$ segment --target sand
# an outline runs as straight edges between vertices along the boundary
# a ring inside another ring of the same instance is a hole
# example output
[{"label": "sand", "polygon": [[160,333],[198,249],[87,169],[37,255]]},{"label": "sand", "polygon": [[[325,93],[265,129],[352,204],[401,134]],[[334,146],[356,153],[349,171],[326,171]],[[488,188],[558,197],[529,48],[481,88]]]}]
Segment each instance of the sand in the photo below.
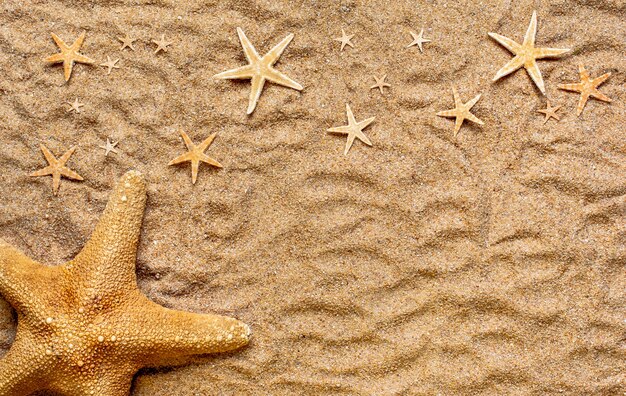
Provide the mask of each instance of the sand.
[{"label": "sand", "polygon": [[[143,370],[135,378],[132,395],[293,394],[314,395],[622,395],[626,390],[625,316],[626,280],[626,114],[624,86],[626,78],[626,6],[619,0],[499,1],[253,1],[64,1],[4,0],[0,6],[0,237],[51,266],[69,260],[80,250],[94,228],[117,178],[130,168],[147,175],[149,199],[137,264],[140,289],[153,301],[171,308],[235,316],[251,325],[255,336],[250,346],[228,355],[199,357],[182,367]],[[490,79],[512,56],[486,34],[491,30],[521,42],[534,8],[539,14],[538,46],[574,49],[560,60],[539,61],[551,103],[561,106],[562,121],[543,124],[545,101],[523,69],[493,84]],[[246,116],[250,82],[214,80],[212,75],[245,64],[235,27],[242,27],[261,55],[291,32],[296,36],[275,67],[306,87],[300,92],[268,83],[252,116]],[[108,55],[121,61],[109,76],[101,66],[76,65],[68,85],[59,66],[46,66],[42,59],[58,51],[49,34],[54,32],[71,44],[83,30],[88,33],[81,52],[102,64]],[[43,143],[58,156],[75,144],[79,147],[67,165],[85,177],[85,182],[62,181],[58,197],[51,195],[51,178],[28,178],[29,173],[46,165],[38,144]],[[189,164],[169,168],[166,163],[186,150],[178,133],[182,128],[197,144],[213,132],[219,133],[207,153],[225,166],[222,170],[201,166],[197,184],[192,187]],[[614,103],[590,100],[580,118],[575,115],[578,94],[557,90],[557,83],[578,81],[578,64],[585,64],[593,77],[610,71],[614,75],[600,88]],[[455,139],[452,120],[434,116],[437,111],[453,108],[452,83],[465,101],[483,93],[472,112],[486,123],[481,127],[466,122]],[[376,121],[365,130],[374,147],[356,141],[344,157],[345,136],[326,134],[327,128],[346,124],[345,104],[349,102],[358,121],[375,115]],[[0,298],[0,356],[10,347],[16,328],[15,312]],[[428,40],[421,54],[417,47],[405,48],[422,27]],[[339,52],[341,28],[354,35],[355,47]],[[136,51],[118,51],[125,32],[137,37]],[[392,85],[384,94],[368,88],[384,73]],[[174,42],[166,53],[153,54],[161,34]],[[119,156],[99,149],[108,137],[119,142]],[[79,114],[65,112],[77,96],[84,105]]]}]

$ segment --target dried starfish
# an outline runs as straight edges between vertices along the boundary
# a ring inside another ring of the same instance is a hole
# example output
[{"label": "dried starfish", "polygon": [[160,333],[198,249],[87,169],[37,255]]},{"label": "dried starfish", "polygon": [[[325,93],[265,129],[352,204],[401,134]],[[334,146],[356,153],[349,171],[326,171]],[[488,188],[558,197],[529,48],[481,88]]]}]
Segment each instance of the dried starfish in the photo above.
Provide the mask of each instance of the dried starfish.
[{"label": "dried starfish", "polygon": [[375,120],[375,116],[359,122],[357,123],[349,104],[346,104],[346,109],[348,121],[348,125],[344,126],[330,128],[326,131],[333,133],[344,134],[348,135],[344,153],[345,156],[350,149],[356,137],[357,138],[366,144],[372,146],[370,139],[361,131]]},{"label": "dried starfish", "polygon": [[84,179],[80,175],[65,166],[66,163],[77,148],[76,146],[72,147],[58,159],[41,143],[40,147],[49,165],[46,167],[30,174],[31,177],[35,177],[51,175],[53,176],[53,194],[57,195],[59,189],[61,176],[64,176],[71,179],[82,181]]},{"label": "dried starfish", "polygon": [[222,165],[218,162],[204,153],[204,152],[212,143],[217,133],[214,133],[204,140],[203,142],[196,146],[191,140],[185,132],[181,131],[180,133],[188,150],[188,152],[181,155],[169,162],[168,166],[178,164],[185,162],[191,162],[192,168],[192,184],[196,184],[200,161],[222,169]]},{"label": "dried starfish", "polygon": [[114,141],[112,142],[108,137],[106,140],[106,144],[98,147],[105,150],[105,157],[108,157],[109,153],[114,152],[112,153],[119,154],[118,150],[116,148],[118,141]]},{"label": "dried starfish", "polygon": [[118,61],[119,63],[119,58],[115,60],[110,59],[109,55],[108,57],[107,55],[107,62],[101,63],[100,66],[107,67],[108,69],[107,74],[110,74],[113,68],[118,69],[119,69],[119,66],[117,66]]},{"label": "dried starfish", "polygon": [[557,57],[570,50],[568,49],[542,48],[535,48],[535,42],[537,27],[537,18],[536,11],[533,11],[532,17],[523,42],[521,45],[511,39],[495,33],[489,33],[487,34],[511,52],[515,54],[515,57],[499,70],[493,79],[495,81],[517,70],[522,67],[524,67],[541,92],[545,95],[545,87],[543,78],[536,62],[537,59]]},{"label": "dried starfish", "polygon": [[417,45],[421,53],[423,53],[423,43],[431,42],[431,40],[423,38],[423,35],[424,29],[422,28],[419,34],[415,34],[414,32],[410,32],[410,33],[413,38],[413,42],[408,45],[407,48],[411,47],[412,46]]},{"label": "dried starfish", "polygon": [[132,38],[126,33],[125,37],[122,38],[120,37],[117,39],[122,42],[122,46],[121,46],[120,50],[122,50],[127,47],[133,51],[135,50],[133,43],[138,40],[133,38]]},{"label": "dried starfish", "polygon": [[266,80],[291,88],[298,90],[303,90],[302,86],[274,68],[273,66],[278,60],[283,52],[292,40],[294,35],[290,34],[261,58],[245,34],[242,29],[238,27],[237,30],[240,41],[249,64],[244,66],[226,71],[215,75],[214,78],[223,79],[251,79],[251,85],[252,87],[249,99],[249,104],[247,110],[247,114],[251,114],[255,109]]},{"label": "dried starfish", "polygon": [[549,119],[552,118],[556,119],[558,121],[560,120],[560,116],[556,113],[561,107],[562,106],[558,106],[552,107],[549,101],[547,101],[547,105],[546,109],[542,109],[536,110],[539,112],[545,114],[544,124],[546,124]]},{"label": "dried starfish", "polygon": [[69,46],[55,34],[51,33],[52,38],[61,50],[61,52],[51,56],[46,59],[46,62],[54,64],[55,63],[63,63],[65,80],[67,81],[70,79],[74,63],[76,62],[88,64],[94,64],[95,61],[83,55],[78,52],[84,41],[85,37],[85,32],[83,32],[75,42],[70,46]]},{"label": "dried starfish", "polygon": [[460,129],[462,124],[465,119],[469,120],[480,125],[485,123],[472,114],[470,113],[470,109],[475,105],[480,98],[481,94],[478,95],[468,102],[464,104],[462,102],[455,87],[452,87],[455,105],[454,109],[443,111],[438,112],[437,116],[453,118],[456,118],[455,125],[454,134],[455,138]]},{"label": "dried starfish", "polygon": [[85,106],[84,105],[84,104],[79,102],[79,98],[76,98],[74,102],[65,102],[65,103],[70,105],[70,107],[66,112],[76,111],[74,112],[79,113],[80,113],[80,108]]},{"label": "dried starfish", "polygon": [[383,89],[384,87],[388,87],[392,86],[390,84],[385,82],[387,75],[385,74],[380,79],[375,76],[372,77],[376,80],[376,84],[372,85],[369,89],[379,88],[380,92],[384,95],[384,91]]},{"label": "dried starfish", "polygon": [[343,28],[342,31],[342,35],[340,38],[336,38],[333,40],[338,41],[341,43],[340,52],[344,50],[345,46],[347,45],[353,48],[354,46],[351,40],[354,36],[354,34],[350,35],[347,35],[344,30]]},{"label": "dried starfish", "polygon": [[167,41],[164,34],[162,34],[160,40],[152,40],[153,44],[157,44],[157,49],[153,52],[156,54],[160,51],[168,52],[168,46],[172,44],[174,42],[170,41]]},{"label": "dried starfish", "polygon": [[611,76],[610,72],[594,79],[591,79],[588,72],[583,65],[579,65],[579,71],[581,82],[579,83],[563,84],[559,84],[557,88],[565,90],[579,92],[581,95],[577,108],[577,117],[581,114],[586,104],[589,97],[593,97],[606,102],[613,102],[609,97],[598,91],[597,87],[606,81]]},{"label": "dried starfish", "polygon": [[89,241],[74,259],[62,265],[52,267],[39,264],[5,242],[0,241],[0,293],[18,312],[18,325],[15,340],[9,351],[0,361],[0,395],[23,396],[42,390],[69,396],[124,396],[129,394],[133,375],[143,366],[160,366],[187,356],[233,350],[247,344],[250,336],[250,327],[234,318],[170,310],[151,301],[138,290],[135,269],[135,262],[146,198],[145,181],[139,172],[129,171],[122,177]]}]

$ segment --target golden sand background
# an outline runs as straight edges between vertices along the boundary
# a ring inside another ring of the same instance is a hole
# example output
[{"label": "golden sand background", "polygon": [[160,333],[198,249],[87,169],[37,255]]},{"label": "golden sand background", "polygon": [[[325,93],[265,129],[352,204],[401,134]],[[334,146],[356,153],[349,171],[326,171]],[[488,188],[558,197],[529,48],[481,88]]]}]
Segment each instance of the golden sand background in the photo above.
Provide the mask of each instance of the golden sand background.
[{"label": "golden sand background", "polygon": [[[149,196],[137,266],[140,289],[153,300],[170,308],[235,316],[253,326],[254,338],[248,348],[229,355],[201,357],[185,367],[141,371],[134,383],[132,395],[286,394],[471,395],[622,395],[625,387],[626,187],[626,115],[624,85],[626,78],[626,3],[616,0],[478,1],[65,1],[4,0],[0,7],[0,236],[50,266],[73,258],[91,233],[117,178],[127,169],[138,169],[147,176]],[[491,30],[521,42],[534,8],[539,15],[538,46],[574,49],[559,61],[539,61],[551,100],[563,106],[561,122],[542,124],[545,101],[523,70],[494,84],[490,80],[511,55],[486,35]],[[250,82],[214,81],[211,75],[246,63],[235,30],[240,25],[262,55],[290,32],[296,36],[276,67],[306,87],[300,92],[268,84],[252,117],[245,116]],[[54,31],[70,44],[84,30],[88,33],[81,52],[99,62],[120,57],[120,69],[107,76],[104,67],[77,65],[69,84],[64,83],[61,68],[45,66],[43,58],[58,51],[49,34]],[[191,186],[189,166],[167,167],[167,162],[184,151],[180,128],[197,143],[213,132],[219,133],[208,153],[224,165],[223,171],[202,166],[197,185]],[[38,144],[45,143],[57,156],[73,145],[80,146],[68,164],[86,178],[82,183],[63,180],[58,198],[52,195],[50,178],[29,179],[28,174],[46,164]],[[556,90],[557,83],[578,81],[578,64],[586,64],[593,77],[610,71],[614,74],[600,89],[615,101],[610,105],[592,99],[579,119],[574,115],[578,94]],[[347,156],[342,154],[346,138],[325,134],[326,128],[344,124],[347,101],[359,120],[376,115],[376,122],[365,131],[375,145],[370,148],[357,141]],[[486,126],[465,125],[455,140],[452,120],[436,117],[435,112],[453,107],[451,84],[456,84],[464,101],[481,92],[483,96],[473,110]],[[14,312],[0,299],[0,354],[8,350],[15,333]],[[423,54],[406,46],[422,27],[430,40]],[[174,42],[168,53],[154,56],[151,41],[163,34]],[[119,141],[120,155],[106,158],[98,147],[108,137]],[[119,49],[117,38],[127,32],[139,38],[135,52]],[[392,85],[384,96],[368,87],[383,73]],[[354,36],[355,49],[338,50],[341,27]],[[81,114],[66,113],[64,102],[79,98],[85,105]]]}]

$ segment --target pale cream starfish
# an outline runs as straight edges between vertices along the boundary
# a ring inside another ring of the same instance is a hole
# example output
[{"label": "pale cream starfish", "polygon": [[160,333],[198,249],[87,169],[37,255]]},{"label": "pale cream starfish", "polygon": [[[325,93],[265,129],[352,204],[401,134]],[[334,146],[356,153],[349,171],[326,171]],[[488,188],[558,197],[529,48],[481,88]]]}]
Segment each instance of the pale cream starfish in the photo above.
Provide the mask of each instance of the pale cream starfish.
[{"label": "pale cream starfish", "polygon": [[111,142],[109,138],[107,138],[106,143],[106,145],[102,145],[98,147],[105,150],[105,157],[108,157],[108,154],[112,152],[116,154],[119,154],[118,150],[114,147],[116,147],[118,143],[118,141]]},{"label": "pale cream starfish", "polygon": [[133,38],[132,38],[126,33],[125,37],[122,38],[120,37],[117,39],[122,42],[122,46],[121,46],[120,50],[122,50],[127,47],[133,51],[135,50],[133,43],[138,40]]},{"label": "pale cream starfish", "polygon": [[379,88],[380,92],[384,95],[383,87],[388,87],[392,86],[390,84],[385,82],[387,75],[385,74],[380,79],[375,76],[372,77],[376,80],[376,84],[372,85],[370,88],[370,89]]},{"label": "pale cream starfish", "polygon": [[45,61],[53,64],[58,63],[63,63],[65,81],[70,79],[74,64],[75,63],[95,64],[95,61],[83,55],[78,52],[84,41],[85,37],[85,32],[83,32],[75,42],[70,46],[69,46],[55,34],[51,33],[52,38],[61,50],[60,53],[50,56]]},{"label": "pale cream starfish", "polygon": [[347,155],[356,137],[357,138],[366,144],[372,147],[372,144],[368,137],[361,131],[375,120],[375,116],[359,122],[357,122],[349,105],[350,104],[346,104],[346,109],[348,121],[348,125],[344,126],[329,128],[327,131],[331,133],[344,134],[348,135],[346,145],[344,151],[344,155]]},{"label": "pale cream starfish", "polygon": [[455,105],[454,109],[443,111],[438,112],[437,116],[452,118],[456,118],[455,123],[454,135],[455,137],[460,129],[462,124],[465,119],[469,120],[480,125],[485,123],[472,114],[471,115],[470,110],[481,97],[481,93],[468,102],[464,104],[462,102],[455,87],[452,87]]},{"label": "pale cream starfish", "polygon": [[577,117],[581,114],[589,98],[593,97],[606,102],[612,102],[611,98],[600,92],[597,87],[606,81],[611,76],[610,72],[591,80],[589,73],[582,64],[579,67],[579,71],[581,82],[579,83],[561,84],[557,85],[559,89],[578,92],[582,94],[581,95],[577,108]]},{"label": "pale cream starfish", "polygon": [[46,167],[30,174],[31,177],[35,177],[52,175],[53,179],[53,194],[57,195],[59,189],[61,176],[64,176],[71,179],[82,181],[84,179],[79,174],[64,166],[76,149],[76,146],[71,148],[58,159],[41,143],[40,147],[49,165]]},{"label": "pale cream starfish", "polygon": [[83,104],[79,102],[79,98],[76,98],[74,102],[64,102],[70,105],[70,107],[71,108],[67,109],[67,112],[75,111],[76,113],[80,113],[80,108],[85,106]]},{"label": "pale cream starfish", "polygon": [[191,162],[192,172],[192,184],[196,184],[200,161],[222,169],[222,165],[218,162],[204,153],[204,152],[212,143],[217,133],[212,134],[201,143],[196,146],[191,140],[185,132],[181,131],[180,133],[188,150],[188,152],[181,155],[170,161],[168,165],[173,165],[185,162]]},{"label": "pale cream starfish", "polygon": [[157,49],[153,52],[156,54],[160,51],[168,52],[168,48],[166,48],[174,42],[170,41],[167,41],[164,34],[162,34],[160,40],[152,40],[153,44],[157,44]]},{"label": "pale cream starfish", "polygon": [[71,396],[129,396],[133,375],[141,368],[178,364],[194,355],[231,351],[247,344],[251,336],[250,328],[244,323],[229,317],[172,310],[159,305],[149,299],[138,289],[135,265],[146,201],[146,184],[140,172],[129,171],[120,179],[93,233],[81,251],[70,261],[58,266],[42,265],[0,239],[0,293],[17,312],[17,334],[9,350],[0,360],[0,396],[25,396],[35,394],[49,394]]},{"label": "pale cream starfish", "polygon": [[547,101],[547,107],[546,109],[542,109],[536,110],[539,112],[545,114],[544,125],[551,118],[553,118],[559,121],[560,117],[557,113],[557,112],[561,107],[562,106],[558,106],[552,107],[549,101]]},{"label": "pale cream starfish", "polygon": [[411,31],[410,34],[411,34],[413,38],[413,42],[408,45],[407,48],[408,48],[414,45],[417,45],[421,52],[423,53],[423,43],[431,42],[431,40],[423,38],[423,34],[424,30],[423,27],[418,35]]},{"label": "pale cream starfish", "polygon": [[251,114],[255,109],[266,80],[281,85],[298,90],[303,90],[302,86],[274,68],[273,66],[278,60],[295,35],[290,34],[261,58],[258,53],[241,28],[237,27],[237,31],[242,47],[249,64],[217,74],[213,77],[220,79],[251,79],[251,91],[247,110],[247,114]]},{"label": "pale cream starfish", "polygon": [[341,42],[340,52],[341,51],[343,51],[345,46],[347,45],[353,48],[354,46],[351,40],[354,36],[354,34],[350,35],[347,35],[344,30],[343,28],[342,31],[342,35],[340,38],[336,38],[333,40]]},{"label": "pale cream starfish", "polygon": [[113,60],[112,61],[108,55],[107,58],[107,62],[101,63],[100,66],[107,67],[108,69],[107,74],[110,74],[113,68],[118,69],[119,69],[119,66],[117,66],[117,62],[119,62],[119,59]]},{"label": "pale cream starfish", "polygon": [[545,87],[543,78],[536,62],[537,59],[557,57],[571,50],[568,49],[542,48],[535,48],[535,42],[537,27],[537,18],[536,11],[533,11],[532,17],[523,42],[521,45],[511,39],[495,33],[489,32],[488,35],[494,39],[512,53],[516,56],[499,70],[493,79],[495,81],[517,70],[522,67],[524,67],[540,91],[545,95]]}]

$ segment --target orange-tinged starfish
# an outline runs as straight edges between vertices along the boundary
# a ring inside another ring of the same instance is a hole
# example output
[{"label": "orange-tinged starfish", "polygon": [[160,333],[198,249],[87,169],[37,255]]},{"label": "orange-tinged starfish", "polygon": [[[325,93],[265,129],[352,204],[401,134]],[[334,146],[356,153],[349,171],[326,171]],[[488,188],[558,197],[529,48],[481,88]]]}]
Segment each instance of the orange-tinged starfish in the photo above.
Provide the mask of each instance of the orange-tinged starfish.
[{"label": "orange-tinged starfish", "polygon": [[581,83],[559,84],[558,87],[560,89],[582,93],[577,108],[577,117],[581,114],[590,96],[606,102],[613,102],[610,98],[604,94],[598,91],[597,87],[606,81],[611,76],[610,72],[594,79],[591,79],[588,72],[583,65],[579,65],[579,71]]},{"label": "orange-tinged starfish", "polygon": [[540,91],[545,95],[545,85],[540,71],[536,62],[537,59],[557,57],[564,53],[569,51],[569,49],[541,48],[535,48],[535,42],[537,27],[537,18],[536,11],[533,11],[532,17],[523,42],[521,45],[511,39],[495,33],[488,33],[488,35],[494,39],[512,53],[516,56],[499,70],[492,80],[495,81],[517,70],[522,67],[524,67]]},{"label": "orange-tinged starfish", "polygon": [[481,94],[478,95],[468,102],[464,104],[462,102],[455,87],[452,87],[455,105],[454,109],[443,111],[438,112],[437,116],[452,118],[456,118],[455,125],[454,134],[455,138],[460,129],[462,124],[465,119],[469,120],[480,125],[485,123],[472,114],[470,113],[470,109],[475,105],[480,98]]},{"label": "orange-tinged starfish", "polygon": [[375,120],[375,116],[359,122],[357,122],[349,105],[350,104],[346,104],[346,111],[349,125],[329,128],[327,131],[331,133],[344,134],[348,134],[346,145],[344,151],[344,155],[347,155],[356,137],[357,138],[366,144],[372,146],[370,139],[361,131]]},{"label": "orange-tinged starfish", "polygon": [[549,119],[552,118],[556,119],[558,121],[560,120],[560,116],[556,113],[561,107],[562,106],[558,106],[552,107],[549,101],[547,103],[547,107],[546,109],[542,109],[536,110],[539,112],[545,114],[544,124],[546,124]]},{"label": "orange-tinged starfish", "polygon": [[247,345],[251,332],[247,325],[233,318],[171,310],[154,303],[141,293],[137,286],[135,263],[146,199],[145,181],[139,172],[131,171],[123,175],[111,196],[102,216],[91,237],[82,250],[74,259],[60,266],[45,266],[34,261],[13,247],[0,240],[0,293],[17,310],[18,324],[15,340],[9,351],[0,361],[0,396],[25,396],[41,390],[68,396],[125,396],[129,394],[133,376],[141,367],[166,365],[192,355],[229,351]]},{"label": "orange-tinged starfish", "polygon": [[84,41],[85,37],[85,32],[83,32],[75,42],[70,46],[69,46],[55,34],[51,33],[52,38],[61,50],[61,52],[51,56],[46,59],[46,62],[54,64],[57,63],[63,63],[65,81],[69,81],[75,63],[95,64],[95,61],[83,55],[78,52]]},{"label": "orange-tinged starfish", "polygon": [[237,27],[237,31],[242,47],[249,64],[244,66],[226,71],[215,75],[214,78],[223,79],[251,79],[251,91],[247,110],[247,114],[251,114],[255,109],[263,88],[266,81],[270,81],[274,83],[298,90],[303,90],[302,86],[274,68],[273,66],[278,60],[283,52],[295,36],[291,33],[265,55],[262,58],[258,53],[241,28]]},{"label": "orange-tinged starfish", "polygon": [[30,174],[31,177],[35,177],[52,175],[53,179],[53,194],[57,195],[59,189],[61,176],[64,176],[71,179],[82,181],[84,179],[79,174],[68,168],[65,165],[77,147],[73,146],[58,159],[41,143],[40,147],[49,165],[46,167]]},{"label": "orange-tinged starfish", "polygon": [[196,146],[191,140],[185,132],[181,131],[180,133],[188,150],[188,152],[181,155],[170,161],[168,165],[173,165],[185,162],[191,162],[192,170],[192,184],[196,184],[200,161],[222,169],[222,165],[218,162],[204,153],[204,152],[212,143],[217,133],[212,134],[201,143]]}]

